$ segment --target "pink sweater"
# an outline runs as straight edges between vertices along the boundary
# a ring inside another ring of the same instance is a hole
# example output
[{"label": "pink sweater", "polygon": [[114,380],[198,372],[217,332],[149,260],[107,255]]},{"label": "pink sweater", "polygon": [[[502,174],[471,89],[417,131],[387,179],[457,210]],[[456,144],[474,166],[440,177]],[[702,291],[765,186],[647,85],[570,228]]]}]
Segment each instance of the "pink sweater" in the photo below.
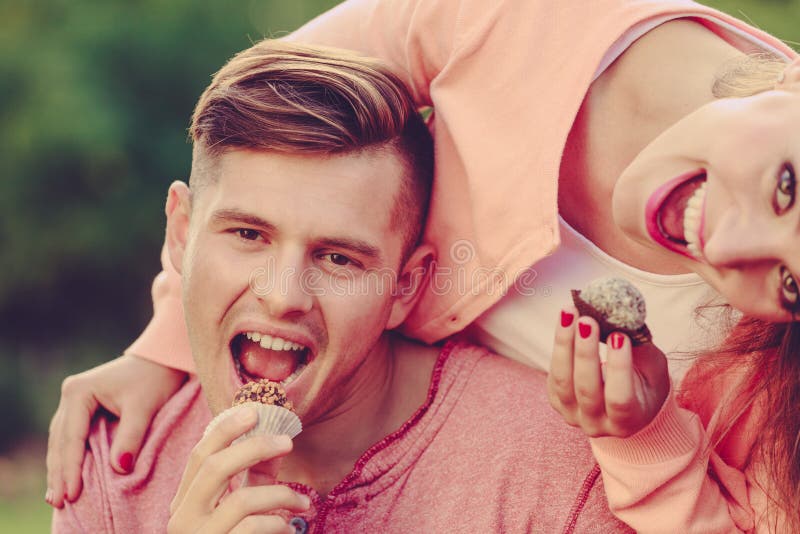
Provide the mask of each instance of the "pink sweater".
[{"label": "pink sweater", "polygon": [[[724,422],[720,418],[720,407],[729,405],[738,391],[743,369],[731,368],[726,373],[703,377],[703,392],[695,388],[681,398],[688,409],[680,407],[672,391],[657,417],[649,425],[633,436],[625,439],[607,437],[591,439],[593,452],[601,467],[610,505],[617,516],[641,532],[685,533],[776,532],[774,525],[781,518],[765,514],[770,504],[764,485],[766,479],[762,460],[753,449],[764,414],[760,398],[747,408],[722,441],[713,448],[709,447],[709,439]],[[685,380],[694,381],[696,366]]]},{"label": "pink sweater", "polygon": [[[609,511],[599,473],[582,433],[565,425],[547,405],[544,375],[475,347],[449,344],[441,351],[433,375],[427,400],[402,427],[368,449],[356,463],[353,470],[324,498],[307,486],[292,484],[295,489],[311,496],[313,509],[303,516],[313,532],[345,533],[374,531],[397,532],[578,532],[595,533],[630,532]],[[121,477],[109,468],[109,442],[115,426],[103,418],[94,426],[83,471],[84,489],[78,501],[55,513],[53,527],[55,533],[90,532],[163,532],[168,519],[169,504],[179,482],[189,452],[211,417],[197,381],[192,379],[175,395],[157,416],[132,474]]]}]

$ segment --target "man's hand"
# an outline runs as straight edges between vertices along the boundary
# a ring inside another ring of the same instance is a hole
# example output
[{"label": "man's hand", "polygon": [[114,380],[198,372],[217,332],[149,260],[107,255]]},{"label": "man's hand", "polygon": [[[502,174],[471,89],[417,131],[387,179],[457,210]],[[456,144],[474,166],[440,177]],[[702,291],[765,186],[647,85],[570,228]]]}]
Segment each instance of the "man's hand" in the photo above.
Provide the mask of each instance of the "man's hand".
[{"label": "man's hand", "polygon": [[65,499],[72,500],[78,497],[82,488],[81,471],[91,420],[98,408],[102,407],[120,418],[111,448],[111,467],[119,473],[128,473],[132,470],[146,432],[154,415],[185,381],[187,375],[180,371],[163,366],[135,356],[125,355],[85,372],[68,377],[62,382],[61,399],[50,425],[47,456],[47,502],[56,507],[62,507]]},{"label": "man's hand", "polygon": [[254,465],[284,456],[291,451],[292,443],[288,436],[256,436],[231,444],[238,437],[255,425],[257,418],[254,408],[242,407],[220,421],[194,448],[187,464],[177,493],[170,506],[170,518],[167,530],[170,534],[201,532],[205,534],[233,532],[256,532],[293,534],[294,530],[282,516],[269,514],[278,510],[301,512],[308,510],[310,503],[308,498],[283,485],[271,485],[243,486],[229,492],[231,479]]},{"label": "man's hand", "polygon": [[606,364],[601,364],[599,353],[599,328],[596,321],[589,317],[579,317],[574,306],[562,310],[562,320],[556,331],[551,368],[547,383],[550,403],[564,418],[568,424],[579,427],[590,437],[610,436],[627,437],[644,428],[657,415],[669,392],[670,382],[666,358],[658,348],[650,343],[632,348],[629,337],[614,331],[608,338]]}]

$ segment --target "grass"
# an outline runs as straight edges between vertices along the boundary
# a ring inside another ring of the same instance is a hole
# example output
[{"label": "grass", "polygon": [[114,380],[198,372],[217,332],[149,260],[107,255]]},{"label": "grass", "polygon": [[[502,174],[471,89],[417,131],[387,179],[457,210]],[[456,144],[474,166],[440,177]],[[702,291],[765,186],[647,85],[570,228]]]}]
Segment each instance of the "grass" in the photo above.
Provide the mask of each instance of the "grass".
[{"label": "grass", "polygon": [[40,534],[50,532],[52,508],[44,502],[46,479],[44,463],[46,442],[44,436],[21,442],[16,448],[7,454],[0,456],[0,514],[0,532],[19,534]]},{"label": "grass", "polygon": [[31,495],[9,500],[0,500],[0,532],[19,534],[41,534],[50,532],[52,509],[43,501],[43,491],[41,495]]}]

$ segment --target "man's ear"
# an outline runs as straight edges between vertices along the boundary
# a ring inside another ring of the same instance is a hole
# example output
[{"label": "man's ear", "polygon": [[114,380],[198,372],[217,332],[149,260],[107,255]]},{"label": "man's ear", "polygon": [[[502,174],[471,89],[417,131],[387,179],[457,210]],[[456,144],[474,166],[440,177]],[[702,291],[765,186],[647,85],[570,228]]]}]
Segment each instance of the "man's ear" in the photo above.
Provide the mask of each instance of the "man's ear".
[{"label": "man's ear", "polygon": [[396,292],[390,315],[385,329],[391,330],[403,323],[424,291],[430,280],[434,264],[435,250],[433,246],[428,244],[423,244],[416,248],[409,257],[397,279]]},{"label": "man's ear", "polygon": [[776,87],[778,89],[793,90],[800,91],[800,57],[794,59],[791,63],[787,65],[780,77]]},{"label": "man's ear", "polygon": [[175,181],[170,186],[165,207],[165,212],[167,217],[166,240],[170,261],[178,273],[182,273],[182,263],[187,244],[191,211],[191,191],[186,183],[179,181]]}]

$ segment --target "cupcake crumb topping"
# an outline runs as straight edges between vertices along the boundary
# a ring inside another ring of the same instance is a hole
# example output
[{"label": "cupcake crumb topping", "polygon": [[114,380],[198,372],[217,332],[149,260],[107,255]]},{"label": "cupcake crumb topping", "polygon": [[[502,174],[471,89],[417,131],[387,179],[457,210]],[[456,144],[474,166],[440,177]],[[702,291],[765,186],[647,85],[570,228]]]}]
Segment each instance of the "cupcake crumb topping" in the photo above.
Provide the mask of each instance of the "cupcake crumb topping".
[{"label": "cupcake crumb topping", "polygon": [[646,313],[645,301],[642,295],[629,281],[619,278],[607,278],[594,281],[587,285],[580,293],[580,297],[588,304],[592,306],[612,325],[633,330],[640,328],[644,325]]},{"label": "cupcake crumb topping", "polygon": [[265,379],[261,379],[257,381],[247,383],[238,390],[234,397],[232,404],[234,406],[249,402],[258,402],[263,404],[280,406],[289,410],[293,409],[292,402],[287,398],[285,390],[281,384]]}]

